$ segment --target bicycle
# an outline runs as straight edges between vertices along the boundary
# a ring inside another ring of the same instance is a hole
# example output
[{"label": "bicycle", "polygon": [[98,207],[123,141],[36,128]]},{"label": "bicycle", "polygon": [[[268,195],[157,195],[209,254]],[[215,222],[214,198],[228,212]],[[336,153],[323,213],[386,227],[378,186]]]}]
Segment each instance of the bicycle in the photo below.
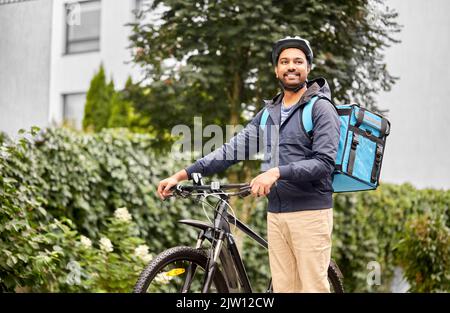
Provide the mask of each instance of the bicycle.
[{"label": "bicycle", "polygon": [[[190,197],[195,197],[200,201],[208,197],[214,197],[218,200],[214,208],[214,218],[212,223],[197,220],[187,219],[178,221],[179,223],[194,227],[200,230],[198,234],[195,248],[187,246],[179,246],[168,249],[156,256],[145,268],[140,275],[134,288],[133,292],[137,293],[154,292],[200,292],[204,293],[211,292],[227,293],[236,292],[252,293],[252,288],[244,264],[241,258],[229,225],[234,225],[266,250],[268,246],[267,241],[233,215],[228,213],[228,209],[232,209],[229,203],[229,198],[233,196],[245,197],[250,195],[250,186],[246,184],[222,184],[213,181],[210,185],[204,185],[200,174],[193,173],[193,185],[178,185],[172,188],[172,196],[185,198]],[[332,292],[343,293],[343,276],[336,263],[332,259],[328,269],[328,278]],[[270,278],[266,292],[272,292],[272,281]],[[209,243],[209,247],[205,245],[205,239]],[[226,192],[234,189],[238,190],[233,192]],[[201,271],[201,275],[196,274]]]}]

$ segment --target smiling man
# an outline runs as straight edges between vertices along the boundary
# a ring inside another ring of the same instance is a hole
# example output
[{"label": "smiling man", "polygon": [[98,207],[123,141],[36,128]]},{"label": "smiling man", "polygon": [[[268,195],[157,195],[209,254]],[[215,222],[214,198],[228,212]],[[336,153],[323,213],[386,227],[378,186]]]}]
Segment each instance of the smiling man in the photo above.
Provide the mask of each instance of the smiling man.
[{"label": "smiling man", "polygon": [[[280,125],[279,134],[279,165],[256,177],[252,182],[252,190],[257,193],[270,189],[267,221],[270,265],[273,281],[274,292],[330,292],[330,287],[327,277],[327,271],[331,256],[331,236],[333,224],[332,199],[332,178],[339,141],[339,117],[331,101],[331,94],[327,81],[322,78],[308,81],[313,59],[313,53],[308,41],[298,37],[287,37],[276,42],[272,51],[272,58],[275,74],[282,88],[283,92],[265,104],[269,115],[266,125]],[[312,110],[313,130],[307,134],[302,121],[304,106],[311,101],[315,101]],[[277,181],[276,186],[270,188],[274,181]],[[275,174],[269,175],[272,170]]]},{"label": "smiling man", "polygon": [[[268,230],[269,259],[274,292],[330,292],[330,287],[327,277],[327,273],[331,252],[331,236],[333,221],[332,204],[332,178],[339,141],[339,117],[331,101],[330,89],[324,78],[307,81],[313,61],[313,53],[308,41],[298,37],[287,37],[276,42],[272,50],[272,60],[276,76],[283,90],[271,100],[266,100],[264,109],[260,111],[244,129],[220,148],[159,183],[158,190],[159,197],[164,198],[171,194],[170,188],[181,181],[189,178],[196,172],[206,175],[217,173],[240,161],[238,155],[248,155],[249,146],[260,133],[259,129],[265,129],[266,148],[264,160],[261,167],[263,173],[255,177],[251,182],[253,196],[268,196],[268,212],[267,216]],[[302,111],[310,101],[315,101],[311,113],[314,127],[310,133],[306,133],[302,120]],[[277,129],[275,145],[271,129]]]}]

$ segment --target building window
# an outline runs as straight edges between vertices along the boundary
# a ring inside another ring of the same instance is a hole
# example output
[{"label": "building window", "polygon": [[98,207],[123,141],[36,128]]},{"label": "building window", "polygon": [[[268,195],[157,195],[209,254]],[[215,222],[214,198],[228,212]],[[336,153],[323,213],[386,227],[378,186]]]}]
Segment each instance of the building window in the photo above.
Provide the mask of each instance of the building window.
[{"label": "building window", "polygon": [[100,24],[101,2],[100,0],[93,0],[90,1],[67,3],[65,7],[66,13],[66,43],[65,50],[66,54],[94,51],[100,51]]},{"label": "building window", "polygon": [[84,114],[84,110],[86,99],[86,93],[74,93],[70,94],[63,94],[63,119],[65,123],[77,129],[82,129],[82,122]]}]

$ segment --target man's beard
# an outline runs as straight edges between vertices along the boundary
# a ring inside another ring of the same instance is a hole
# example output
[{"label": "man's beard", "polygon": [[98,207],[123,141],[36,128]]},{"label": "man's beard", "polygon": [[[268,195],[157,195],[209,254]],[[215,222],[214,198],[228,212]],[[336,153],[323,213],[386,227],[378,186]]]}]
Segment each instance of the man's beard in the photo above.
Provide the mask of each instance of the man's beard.
[{"label": "man's beard", "polygon": [[284,83],[282,79],[278,79],[280,85],[283,90],[292,92],[296,93],[300,90],[307,84],[307,80],[296,85],[288,85]]}]

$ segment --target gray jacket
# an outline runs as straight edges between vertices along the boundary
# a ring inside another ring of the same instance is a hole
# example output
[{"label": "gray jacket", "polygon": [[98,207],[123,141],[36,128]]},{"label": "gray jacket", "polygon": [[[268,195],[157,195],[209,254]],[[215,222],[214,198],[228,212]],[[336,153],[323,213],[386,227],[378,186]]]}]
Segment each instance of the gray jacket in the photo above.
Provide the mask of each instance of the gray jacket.
[{"label": "gray jacket", "polygon": [[[297,104],[293,107],[285,121],[280,125],[282,93],[271,100],[265,100],[265,107],[268,111],[269,116],[264,127],[260,125],[264,109],[260,111],[244,129],[220,148],[200,159],[186,169],[190,179],[192,173],[198,172],[205,176],[220,172],[232,165],[244,159],[252,159],[258,153],[265,152],[260,170],[265,171],[278,165],[280,172],[280,178],[273,186],[268,196],[269,203],[268,211],[276,213],[329,208],[333,207],[332,196],[332,178],[339,141],[340,122],[337,112],[330,101],[331,97],[329,86],[325,79],[319,78],[308,82],[308,89]],[[319,100],[315,102],[312,113],[314,127],[311,134],[306,133],[301,120],[303,107],[313,96],[319,96]]]}]

